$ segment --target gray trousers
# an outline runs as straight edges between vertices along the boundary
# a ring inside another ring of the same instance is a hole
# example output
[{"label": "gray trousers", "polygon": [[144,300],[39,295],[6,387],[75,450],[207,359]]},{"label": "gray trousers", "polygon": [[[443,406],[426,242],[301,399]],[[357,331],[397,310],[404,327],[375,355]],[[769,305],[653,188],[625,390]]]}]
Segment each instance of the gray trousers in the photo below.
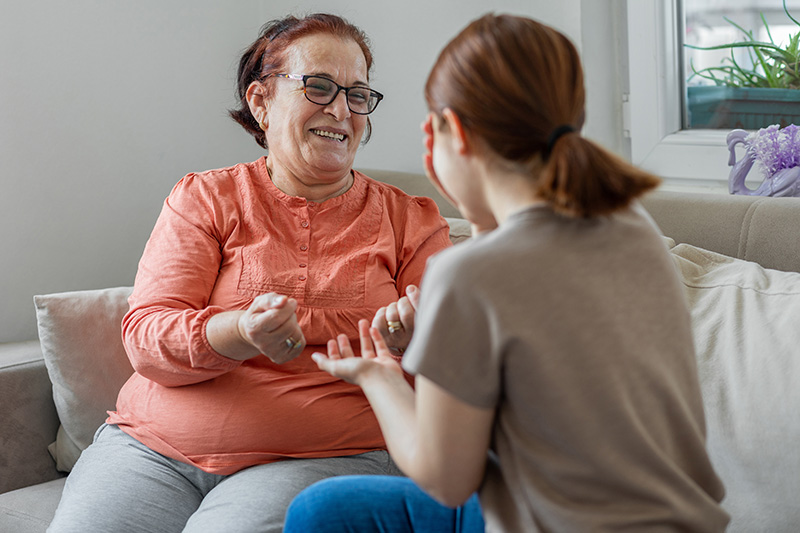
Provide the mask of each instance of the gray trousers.
[{"label": "gray trousers", "polygon": [[381,475],[402,475],[384,450],[354,456],[312,459],[293,459],[250,467],[228,476],[207,473],[195,467],[166,457],[151,450],[115,426],[104,425],[98,431],[91,446],[84,451],[69,476],[55,517],[48,530],[53,533],[131,532],[166,533],[189,532],[194,533],[223,532],[282,532],[285,511],[296,494],[314,482],[334,476],[352,474]]}]

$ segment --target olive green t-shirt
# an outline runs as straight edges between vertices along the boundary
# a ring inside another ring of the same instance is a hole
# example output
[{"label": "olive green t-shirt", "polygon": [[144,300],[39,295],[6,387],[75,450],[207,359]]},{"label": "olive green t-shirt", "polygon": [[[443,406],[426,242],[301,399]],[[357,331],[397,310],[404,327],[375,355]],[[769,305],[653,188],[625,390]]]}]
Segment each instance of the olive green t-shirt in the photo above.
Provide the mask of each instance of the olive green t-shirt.
[{"label": "olive green t-shirt", "polygon": [[517,212],[495,231],[444,251],[431,260],[423,280],[415,335],[403,360],[406,370],[426,377],[469,405],[496,410],[490,456],[479,497],[489,531],[530,532],[666,531],[723,532],[729,517],[719,505],[725,491],[710,463],[705,447],[705,425],[688,310],[672,260],[653,223],[638,205],[608,217],[575,219],[559,216],[543,205]]}]

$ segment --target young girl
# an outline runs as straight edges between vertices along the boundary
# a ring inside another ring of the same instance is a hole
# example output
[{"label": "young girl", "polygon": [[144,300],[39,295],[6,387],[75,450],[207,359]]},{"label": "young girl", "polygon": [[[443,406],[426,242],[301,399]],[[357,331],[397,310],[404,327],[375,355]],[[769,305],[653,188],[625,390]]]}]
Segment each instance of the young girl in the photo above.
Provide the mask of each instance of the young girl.
[{"label": "young girl", "polygon": [[487,531],[724,531],[729,518],[719,504],[724,492],[706,453],[704,419],[688,312],[671,259],[657,231],[635,199],[658,185],[658,180],[609,154],[579,134],[584,120],[584,86],[578,52],[563,34],[527,18],[488,15],[470,24],[443,50],[427,80],[426,169],[430,177],[472,223],[477,237],[432,258],[421,285],[414,336],[402,362],[405,369],[416,375],[416,391],[409,386],[377,329],[360,323],[361,357],[356,357],[345,335],[328,343],[328,355],[314,354],[318,367],[362,387],[378,419],[393,459],[430,499],[404,478],[366,477],[335,478],[307,489],[291,505],[285,531],[483,531],[476,501],[458,508],[477,490]]}]

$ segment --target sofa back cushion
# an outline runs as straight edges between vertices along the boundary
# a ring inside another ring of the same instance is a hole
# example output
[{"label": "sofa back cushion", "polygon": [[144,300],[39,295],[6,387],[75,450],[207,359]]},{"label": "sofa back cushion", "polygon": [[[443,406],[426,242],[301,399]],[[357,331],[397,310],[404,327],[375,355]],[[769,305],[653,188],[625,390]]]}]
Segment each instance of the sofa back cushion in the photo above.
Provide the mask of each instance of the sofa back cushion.
[{"label": "sofa back cushion", "polygon": [[81,452],[91,443],[94,433],[106,418],[106,411],[115,409],[118,391],[133,372],[122,343],[121,334],[121,321],[128,308],[127,299],[133,288],[120,287],[98,290],[89,290],[34,296],[39,334],[44,359],[53,388],[54,400],[61,424],[55,441],[49,448],[59,470],[67,472],[71,470]]},{"label": "sofa back cushion", "polygon": [[800,273],[766,269],[755,263],[720,255],[682,243],[671,250],[685,287],[691,313],[706,416],[709,455],[726,488],[723,505],[731,515],[730,532],[768,531],[773,532],[797,531],[800,520],[800,453],[800,385]]},{"label": "sofa back cushion", "polygon": [[766,268],[796,272],[800,271],[800,240],[797,236],[797,229],[800,225],[800,202],[795,198],[780,198],[694,193],[690,194],[658,190],[647,194],[642,200],[643,205],[663,232],[678,243],[688,244],[736,258],[758,263]]}]

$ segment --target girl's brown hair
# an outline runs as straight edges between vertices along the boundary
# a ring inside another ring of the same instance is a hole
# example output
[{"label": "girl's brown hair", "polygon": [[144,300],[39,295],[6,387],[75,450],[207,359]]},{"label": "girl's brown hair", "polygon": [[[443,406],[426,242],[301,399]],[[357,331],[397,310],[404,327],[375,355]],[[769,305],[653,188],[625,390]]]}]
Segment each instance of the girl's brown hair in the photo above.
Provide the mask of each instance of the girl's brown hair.
[{"label": "girl's brown hair", "polygon": [[[264,148],[268,148],[265,135],[250,111],[246,96],[248,88],[252,82],[266,79],[269,75],[280,73],[284,67],[286,50],[298,39],[312,34],[325,33],[344,39],[351,39],[359,45],[365,57],[368,75],[371,70],[373,59],[368,37],[362,30],[336,15],[317,13],[300,18],[289,16],[282,19],[270,21],[262,27],[259,36],[246,50],[240,58],[237,77],[237,88],[238,106],[228,111],[230,116],[255,138],[256,142]],[[367,142],[371,134],[371,124],[368,119],[363,141]],[[266,97],[270,98],[274,92],[273,85],[266,85]]]},{"label": "girl's brown hair", "polygon": [[446,108],[452,109],[470,133],[483,141],[489,149],[505,160],[527,170],[540,169],[534,177],[538,195],[560,213],[576,217],[587,217],[607,214],[627,206],[631,200],[660,184],[659,179],[631,165],[580,135],[585,113],[585,93],[582,69],[577,50],[567,38],[556,30],[528,18],[489,14],[472,22],[443,49],[433,68],[426,83],[425,94],[430,111],[439,114]]}]

